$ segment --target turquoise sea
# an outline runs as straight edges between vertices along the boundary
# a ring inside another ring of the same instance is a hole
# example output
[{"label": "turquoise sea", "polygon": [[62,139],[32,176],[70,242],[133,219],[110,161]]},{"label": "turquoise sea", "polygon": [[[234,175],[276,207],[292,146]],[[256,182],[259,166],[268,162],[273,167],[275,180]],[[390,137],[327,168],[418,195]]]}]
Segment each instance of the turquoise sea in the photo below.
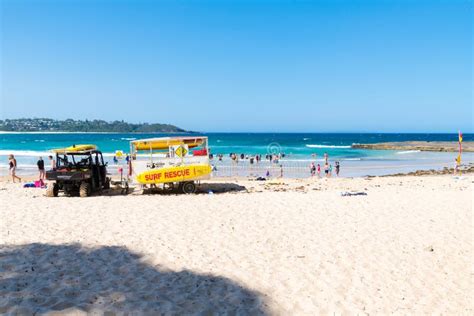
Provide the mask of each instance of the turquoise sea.
[{"label": "turquoise sea", "polygon": [[[411,134],[339,133],[201,133],[209,138],[210,149],[213,154],[222,154],[227,158],[229,153],[234,153],[247,155],[277,153],[285,153],[285,158],[279,162],[278,169],[283,166],[288,176],[303,177],[308,175],[307,168],[310,162],[318,163],[323,160],[324,153],[328,154],[331,161],[341,161],[341,176],[377,175],[398,172],[412,171],[419,169],[438,169],[445,166],[452,167],[457,153],[440,153],[409,151],[387,151],[352,149],[351,144],[356,143],[370,143],[400,141],[457,141],[457,134]],[[113,171],[112,158],[116,150],[129,151],[129,142],[136,139],[166,136],[173,136],[173,134],[130,134],[108,133],[1,133],[0,138],[0,170],[3,175],[7,173],[7,157],[10,153],[15,155],[19,164],[18,173],[23,174],[34,173],[36,169],[35,162],[39,156],[46,157],[51,149],[65,147],[75,144],[96,144],[106,157]],[[219,176],[247,175],[258,176],[266,169],[272,168],[273,173],[278,172],[273,165],[264,166],[259,170],[249,171],[249,165],[246,160],[240,161],[238,166],[231,166],[230,159],[225,158],[222,162],[214,161]],[[474,162],[474,154],[468,153],[463,155],[463,163]],[[464,141],[474,140],[474,134],[464,134]]]}]

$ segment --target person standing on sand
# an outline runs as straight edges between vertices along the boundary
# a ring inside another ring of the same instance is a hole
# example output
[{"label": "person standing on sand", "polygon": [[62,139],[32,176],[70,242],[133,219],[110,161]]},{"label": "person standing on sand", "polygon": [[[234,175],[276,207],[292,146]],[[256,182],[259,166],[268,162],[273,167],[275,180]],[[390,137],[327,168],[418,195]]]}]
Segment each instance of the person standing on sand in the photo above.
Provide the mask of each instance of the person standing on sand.
[{"label": "person standing on sand", "polygon": [[13,183],[15,183],[15,179],[18,179],[20,183],[21,182],[21,178],[16,175],[17,162],[13,154],[10,154],[9,157],[9,168],[10,174],[12,178]]},{"label": "person standing on sand", "polygon": [[51,156],[48,156],[49,161],[50,159],[50,164],[51,170],[54,170],[56,167],[56,162],[54,158],[52,157],[54,156],[49,155]]},{"label": "person standing on sand", "polygon": [[320,164],[317,164],[317,173],[319,178],[321,178],[321,168]]},{"label": "person standing on sand", "polygon": [[40,158],[39,156],[39,161],[38,159],[37,164],[39,172],[39,180],[42,181],[45,179],[45,170],[44,161],[41,156]]},{"label": "person standing on sand", "polygon": [[310,172],[312,177],[314,177],[316,172],[316,167],[313,161],[310,166]]},{"label": "person standing on sand", "polygon": [[283,178],[283,165],[280,165],[280,178]]},{"label": "person standing on sand", "polygon": [[329,177],[329,164],[326,162],[324,166],[324,170],[326,177]]},{"label": "person standing on sand", "polygon": [[329,166],[329,177],[333,176],[332,175],[332,170],[333,168],[331,163]]},{"label": "person standing on sand", "polygon": [[339,161],[336,161],[336,167],[335,165],[336,173],[337,178],[339,175],[340,169],[340,165]]},{"label": "person standing on sand", "polygon": [[454,175],[456,175],[458,173],[460,165],[459,166],[459,162],[458,159],[455,159],[454,171]]}]

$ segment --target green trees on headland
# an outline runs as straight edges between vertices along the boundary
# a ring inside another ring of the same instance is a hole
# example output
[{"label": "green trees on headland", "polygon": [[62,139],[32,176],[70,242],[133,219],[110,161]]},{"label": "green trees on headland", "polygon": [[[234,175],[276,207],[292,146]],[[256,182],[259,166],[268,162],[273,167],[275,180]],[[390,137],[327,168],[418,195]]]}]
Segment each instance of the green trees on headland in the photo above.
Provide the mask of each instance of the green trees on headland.
[{"label": "green trees on headland", "polygon": [[45,118],[34,118],[32,119],[10,119],[0,120],[0,131],[27,132],[42,132],[40,131],[49,132],[109,132],[132,133],[175,132],[187,132],[184,130],[171,124],[149,123],[129,123],[122,121],[115,121],[109,122],[102,120],[75,120],[71,119],[61,120],[57,120]]}]

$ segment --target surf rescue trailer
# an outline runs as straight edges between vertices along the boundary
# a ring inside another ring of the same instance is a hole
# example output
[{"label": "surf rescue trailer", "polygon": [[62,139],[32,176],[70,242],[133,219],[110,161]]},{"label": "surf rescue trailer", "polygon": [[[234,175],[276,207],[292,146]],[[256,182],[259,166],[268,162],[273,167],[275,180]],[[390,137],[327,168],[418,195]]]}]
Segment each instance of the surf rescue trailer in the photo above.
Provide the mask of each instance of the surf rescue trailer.
[{"label": "surf rescue trailer", "polygon": [[195,137],[166,137],[135,140],[130,142],[129,176],[132,182],[137,183],[145,187],[149,186],[153,188],[159,186],[163,189],[173,189],[178,188],[179,191],[187,194],[196,192],[196,181],[209,179],[211,174],[211,167],[209,159],[208,137],[197,136]]}]

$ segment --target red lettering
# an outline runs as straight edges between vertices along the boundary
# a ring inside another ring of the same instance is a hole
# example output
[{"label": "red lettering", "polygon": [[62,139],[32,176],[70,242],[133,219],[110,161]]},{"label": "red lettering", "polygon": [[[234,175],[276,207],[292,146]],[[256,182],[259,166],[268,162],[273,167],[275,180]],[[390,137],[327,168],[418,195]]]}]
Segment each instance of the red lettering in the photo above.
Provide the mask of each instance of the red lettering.
[{"label": "red lettering", "polygon": [[166,172],[164,173],[164,177],[168,179],[173,178],[188,176],[190,175],[190,169],[186,169],[182,170],[172,171]]},{"label": "red lettering", "polygon": [[156,173],[152,174],[146,174],[145,177],[145,181],[150,181],[159,180],[161,177],[161,173]]}]

